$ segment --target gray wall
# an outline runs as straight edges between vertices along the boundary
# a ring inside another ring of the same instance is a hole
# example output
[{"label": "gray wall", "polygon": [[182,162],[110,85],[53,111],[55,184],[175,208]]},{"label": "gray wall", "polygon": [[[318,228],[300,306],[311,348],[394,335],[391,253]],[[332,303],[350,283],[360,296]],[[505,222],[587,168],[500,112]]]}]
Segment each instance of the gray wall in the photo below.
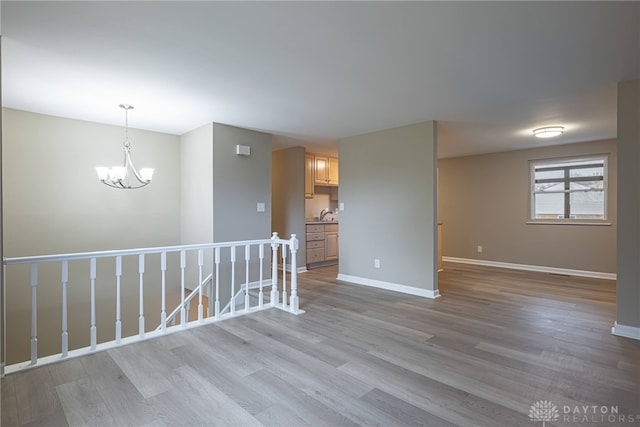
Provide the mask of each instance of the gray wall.
[{"label": "gray wall", "polygon": [[211,123],[180,136],[181,186],[181,244],[213,243],[213,125]]},{"label": "gray wall", "polygon": [[288,238],[292,234],[296,234],[300,243],[297,258],[297,268],[305,267],[306,258],[305,213],[305,196],[304,192],[305,178],[305,147],[293,147],[272,152],[272,202],[273,206],[272,213],[272,230],[278,232],[281,237]]},{"label": "gray wall", "polygon": [[[443,224],[443,256],[609,273],[616,273],[616,205],[617,183],[616,174],[617,154],[615,141],[600,141],[448,159],[438,161],[439,175],[439,219]],[[539,225],[525,224],[529,217],[529,160],[609,153],[609,182],[608,215],[611,226],[559,225]],[[477,245],[483,246],[483,253],[477,253]]]},{"label": "gray wall", "polygon": [[[340,274],[368,280],[378,281],[433,291],[437,290],[437,276],[435,260],[436,244],[436,206],[435,202],[436,172],[436,122],[427,122],[341,139],[339,148],[340,168],[340,202],[344,204],[345,210],[340,212]],[[380,269],[374,268],[374,258],[380,259]]]},{"label": "gray wall", "polygon": [[[142,189],[125,191],[106,187],[98,181],[94,167],[101,165],[113,166],[122,163],[123,128],[8,109],[3,109],[3,178],[5,185],[3,197],[4,231],[4,255],[8,257],[180,244],[180,152],[178,136],[130,129],[133,158],[138,167],[151,166],[156,168],[153,183]],[[28,358],[30,314],[30,294],[28,268],[13,267],[7,272],[8,323],[8,363]],[[39,304],[39,348],[42,354],[60,351],[61,300],[60,267],[56,264],[39,270],[38,300]],[[89,298],[88,264],[78,263],[70,265],[69,320],[69,339],[71,348],[88,344],[89,319],[87,302]],[[98,337],[100,341],[112,339],[114,334],[115,300],[113,260],[98,263],[97,304]],[[124,268],[127,278],[123,284],[123,328],[126,333],[137,332],[138,292],[136,260],[125,259]],[[158,260],[147,258],[145,301],[148,328],[156,327],[159,321],[160,291],[157,285],[159,273]],[[169,276],[170,285],[176,282]]]},{"label": "gray wall", "polygon": [[[213,124],[213,191],[214,209],[213,213],[214,229],[214,242],[220,242],[271,237],[271,135],[265,133],[219,124]],[[235,154],[237,144],[251,146],[251,156],[240,156]],[[257,212],[257,202],[265,203],[265,212]]]},{"label": "gray wall", "polygon": [[635,328],[635,337],[640,339],[640,291],[640,80],[620,83],[618,87],[618,142],[619,158],[618,169],[619,185],[618,190],[619,224],[618,241],[617,312],[617,324]]}]

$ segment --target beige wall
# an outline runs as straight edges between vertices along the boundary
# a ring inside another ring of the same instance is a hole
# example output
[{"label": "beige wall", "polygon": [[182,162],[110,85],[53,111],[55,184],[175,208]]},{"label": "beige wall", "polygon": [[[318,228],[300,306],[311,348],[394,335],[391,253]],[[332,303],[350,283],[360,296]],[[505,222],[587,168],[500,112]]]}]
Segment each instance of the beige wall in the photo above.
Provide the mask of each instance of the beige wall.
[{"label": "beige wall", "polygon": [[[442,159],[438,162],[439,174],[439,219],[443,224],[443,256],[608,273],[616,273],[616,257],[617,179],[616,174],[617,154],[615,141],[600,141],[448,159]],[[529,217],[529,160],[604,153],[609,153],[609,196],[607,206],[610,226],[563,225],[537,225],[525,224]],[[477,245],[483,246],[483,253],[477,253]]]},{"label": "beige wall", "polygon": [[[435,186],[436,176],[436,122],[426,122],[343,139],[340,143],[340,202],[344,204],[345,210],[340,212],[340,277],[346,276],[370,283],[394,284],[431,293],[437,291],[437,275],[435,266],[436,224]],[[375,258],[380,259],[380,268],[374,268]]]},{"label": "beige wall", "polygon": [[272,152],[272,230],[278,232],[281,237],[288,238],[292,234],[296,234],[300,243],[297,258],[297,268],[305,267],[306,261],[305,212],[305,196],[304,192],[305,178],[305,147],[293,147]]},{"label": "beige wall", "polygon": [[[153,182],[143,189],[126,191],[106,187],[97,180],[95,166],[121,164],[124,128],[3,108],[3,170],[4,255],[8,257],[169,245],[180,244],[180,150],[178,136],[130,129],[133,158],[138,167],[153,166],[156,170]],[[8,364],[28,358],[30,320],[30,295],[28,269],[21,266],[7,269],[7,297],[10,302],[7,313],[8,347]],[[38,299],[39,307],[39,348],[42,354],[60,351],[61,302],[60,265],[41,266],[39,273]],[[75,263],[70,266],[69,317],[69,339],[71,348],[87,345],[90,322],[87,306],[89,295],[88,263]],[[98,338],[102,342],[114,337],[115,301],[113,260],[98,263],[98,272],[106,272],[97,283],[97,308]],[[138,309],[137,260],[124,259],[124,271],[128,278],[123,285],[123,328],[126,333],[136,333],[138,326]],[[154,328],[159,323],[160,289],[148,285],[144,294],[148,328]],[[158,260],[147,258],[146,283],[158,282]]]}]

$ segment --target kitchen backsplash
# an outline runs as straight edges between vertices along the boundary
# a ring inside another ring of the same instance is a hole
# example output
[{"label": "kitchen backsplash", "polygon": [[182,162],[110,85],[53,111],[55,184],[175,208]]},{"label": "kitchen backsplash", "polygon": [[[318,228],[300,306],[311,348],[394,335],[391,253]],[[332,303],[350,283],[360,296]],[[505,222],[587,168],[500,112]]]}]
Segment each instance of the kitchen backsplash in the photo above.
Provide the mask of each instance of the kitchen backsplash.
[{"label": "kitchen backsplash", "polygon": [[331,211],[334,212],[338,209],[338,201],[331,200],[330,193],[330,189],[321,187],[316,187],[314,197],[309,199],[305,199],[305,218],[311,218],[319,216],[321,210],[327,208]]}]

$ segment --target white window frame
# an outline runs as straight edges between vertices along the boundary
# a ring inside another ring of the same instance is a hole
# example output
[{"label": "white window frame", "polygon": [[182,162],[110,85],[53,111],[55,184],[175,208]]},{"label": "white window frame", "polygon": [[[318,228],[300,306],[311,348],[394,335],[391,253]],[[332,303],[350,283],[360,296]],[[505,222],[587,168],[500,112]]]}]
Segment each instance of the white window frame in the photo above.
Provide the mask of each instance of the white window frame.
[{"label": "white window frame", "polygon": [[[608,218],[608,177],[609,171],[608,166],[609,154],[599,154],[597,155],[590,155],[547,159],[533,160],[529,161],[529,211],[527,224],[582,225],[611,225]],[[575,162],[584,162],[587,161],[599,161],[603,162],[603,180],[604,202],[604,219],[581,219],[571,218],[541,219],[535,218],[535,171],[536,167],[545,166],[551,166]]]}]

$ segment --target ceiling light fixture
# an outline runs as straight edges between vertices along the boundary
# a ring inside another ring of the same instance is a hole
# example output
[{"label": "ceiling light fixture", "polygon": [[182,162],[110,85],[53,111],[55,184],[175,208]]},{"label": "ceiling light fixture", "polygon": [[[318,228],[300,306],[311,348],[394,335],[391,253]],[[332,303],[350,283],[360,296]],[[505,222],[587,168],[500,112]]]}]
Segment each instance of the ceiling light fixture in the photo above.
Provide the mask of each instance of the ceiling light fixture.
[{"label": "ceiling light fixture", "polygon": [[128,104],[120,104],[119,107],[125,109],[125,137],[123,142],[124,162],[124,166],[102,167],[96,167],[99,180],[104,184],[111,187],[121,189],[134,189],[144,187],[150,183],[154,172],[154,168],[141,168],[138,172],[135,168],[131,159],[131,145],[128,136],[128,111],[135,108]]},{"label": "ceiling light fixture", "polygon": [[560,126],[553,126],[549,127],[544,127],[533,130],[533,136],[540,138],[550,138],[558,136],[563,134],[564,127]]}]

